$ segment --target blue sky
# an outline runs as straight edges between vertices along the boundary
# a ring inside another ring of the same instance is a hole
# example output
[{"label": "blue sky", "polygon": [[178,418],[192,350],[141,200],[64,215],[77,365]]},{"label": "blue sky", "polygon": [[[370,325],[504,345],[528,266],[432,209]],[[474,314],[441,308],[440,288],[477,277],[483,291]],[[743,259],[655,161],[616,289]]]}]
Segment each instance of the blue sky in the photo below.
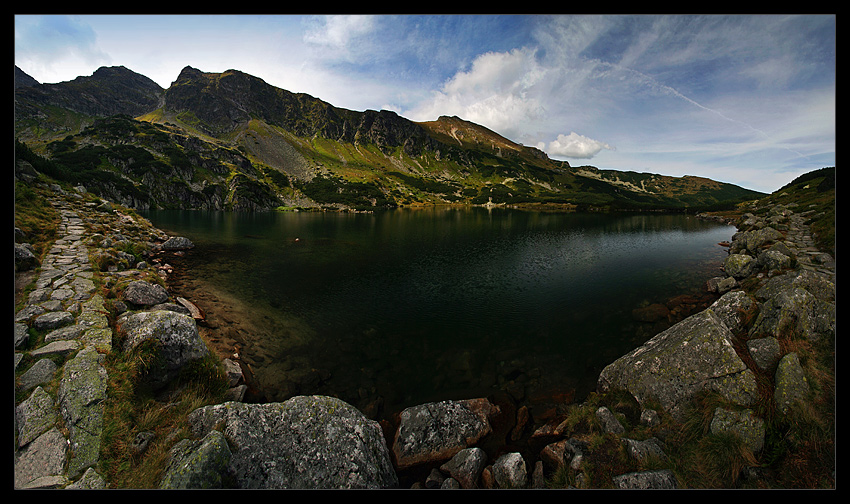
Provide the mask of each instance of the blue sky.
[{"label": "blue sky", "polygon": [[835,164],[836,56],[836,15],[709,15],[705,16],[607,15],[400,15],[297,16],[293,15],[20,15],[15,17],[15,63],[41,83],[56,83],[92,74],[99,66],[124,66],[168,87],[187,64],[207,73],[238,69],[286,90],[306,93],[340,107],[356,110],[389,109],[415,121],[433,120],[442,115],[455,115],[485,126],[513,140],[545,151],[551,158],[608,169],[701,176],[766,192],[774,191],[802,173]]}]

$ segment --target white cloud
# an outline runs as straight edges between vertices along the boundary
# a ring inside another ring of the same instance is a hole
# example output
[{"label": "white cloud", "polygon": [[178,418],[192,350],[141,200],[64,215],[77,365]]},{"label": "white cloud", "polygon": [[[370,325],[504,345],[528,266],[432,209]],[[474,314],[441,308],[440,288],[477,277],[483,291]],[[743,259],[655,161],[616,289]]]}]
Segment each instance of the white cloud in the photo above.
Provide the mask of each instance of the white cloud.
[{"label": "white cloud", "polygon": [[334,15],[314,19],[309,22],[303,38],[305,42],[319,48],[329,50],[337,57],[343,59],[350,59],[354,50],[363,50],[362,43],[362,38],[372,32],[376,21],[375,16],[363,15]]},{"label": "white cloud", "polygon": [[598,141],[576,133],[572,132],[568,135],[559,134],[556,140],[549,143],[548,149],[545,149],[550,156],[559,156],[582,159],[588,159],[592,158],[602,150],[616,150],[606,143]]},{"label": "white cloud", "polygon": [[444,84],[440,90],[435,92],[431,100],[406,114],[417,120],[431,120],[441,115],[455,115],[497,131],[509,138],[522,132],[524,122],[545,115],[545,108],[536,95],[534,87],[545,77],[545,70],[536,63],[534,52],[526,49],[515,49],[509,52],[487,52],[476,57],[468,70],[458,72]]},{"label": "white cloud", "polygon": [[31,75],[38,76],[39,82],[57,82],[72,79],[82,75],[90,75],[97,66],[111,64],[111,57],[100,49],[97,36],[90,26],[75,16],[15,16],[15,60],[17,65]]}]

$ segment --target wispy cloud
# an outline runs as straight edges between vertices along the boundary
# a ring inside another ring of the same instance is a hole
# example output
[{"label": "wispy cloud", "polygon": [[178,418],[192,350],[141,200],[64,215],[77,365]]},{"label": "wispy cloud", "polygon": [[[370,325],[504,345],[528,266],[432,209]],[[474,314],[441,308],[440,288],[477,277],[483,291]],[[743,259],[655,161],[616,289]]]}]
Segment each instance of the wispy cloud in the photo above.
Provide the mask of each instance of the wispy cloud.
[{"label": "wispy cloud", "polygon": [[187,64],[205,71],[243,70],[285,89],[312,94],[337,106],[358,110],[388,108],[414,120],[432,120],[441,115],[456,115],[481,124],[517,142],[540,147],[553,158],[579,161],[605,168],[707,176],[761,190],[773,190],[777,180],[835,163],[835,16],[676,16],[381,16],[15,16],[15,62],[41,82],[55,82],[93,73],[98,66],[119,64],[146,75],[166,87]]}]

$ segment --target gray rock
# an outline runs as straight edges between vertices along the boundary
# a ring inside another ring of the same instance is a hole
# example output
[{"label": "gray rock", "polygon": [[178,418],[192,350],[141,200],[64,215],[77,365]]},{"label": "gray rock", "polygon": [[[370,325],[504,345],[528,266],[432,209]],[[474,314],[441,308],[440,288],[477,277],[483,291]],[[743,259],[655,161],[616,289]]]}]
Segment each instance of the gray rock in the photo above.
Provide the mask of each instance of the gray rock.
[{"label": "gray rock", "polygon": [[442,489],[460,489],[462,488],[459,482],[450,476],[449,478],[444,479],[440,487]]},{"label": "gray rock", "polygon": [[758,387],[754,375],[736,353],[732,345],[733,334],[710,308],[685,319],[652,338],[648,342],[604,368],[599,377],[597,387],[600,392],[619,389],[629,391],[642,405],[648,400],[656,400],[676,418],[683,418],[683,407],[696,394],[703,391],[714,391],[735,404],[750,406],[758,399]]},{"label": "gray rock", "polygon": [[33,253],[31,249],[24,244],[14,243],[14,256],[15,272],[29,271],[39,266],[39,261]]},{"label": "gray rock", "polygon": [[721,320],[733,334],[739,334],[745,331],[746,327],[749,322],[749,315],[755,312],[757,308],[755,301],[745,292],[740,290],[728,292],[724,294],[709,307]]},{"label": "gray rock", "polygon": [[138,280],[130,283],[122,294],[122,300],[126,302],[141,306],[151,306],[166,302],[168,299],[168,294],[164,287],[158,284],[153,284],[146,281]]},{"label": "gray rock", "polygon": [[811,340],[816,340],[832,331],[834,326],[834,312],[830,313],[831,305],[821,303],[811,293],[801,288],[792,288],[782,291],[769,299],[763,304],[750,332],[751,337],[766,336],[780,337],[801,336]]},{"label": "gray rock", "polygon": [[16,407],[15,420],[18,437],[18,447],[22,447],[53,427],[59,417],[54,404],[53,398],[38,385],[29,397]]},{"label": "gray rock", "polygon": [[50,382],[53,378],[57,369],[56,364],[51,360],[47,358],[42,358],[37,361],[26,371],[19,377],[19,391],[26,391],[38,385]]},{"label": "gray rock", "polygon": [[528,474],[525,462],[521,454],[517,452],[511,452],[501,456],[493,463],[493,475],[497,485],[501,488],[523,488],[527,485],[528,479]]},{"label": "gray rock", "polygon": [[171,449],[169,462],[160,486],[161,489],[209,489],[222,488],[223,477],[226,473],[232,454],[224,435],[216,430],[212,430],[203,438],[197,441],[186,439],[180,441]]},{"label": "gray rock", "polygon": [[602,425],[603,431],[607,433],[620,434],[624,433],[625,429],[612,412],[606,407],[602,406],[596,410],[596,416]]},{"label": "gray rock", "polygon": [[751,356],[760,369],[768,371],[772,369],[777,363],[781,355],[781,349],[778,339],[771,337],[765,337],[751,340],[747,342],[749,352]]},{"label": "gray rock", "polygon": [[67,489],[98,490],[106,488],[106,483],[102,477],[92,468],[88,468],[79,480],[65,487]]},{"label": "gray rock", "polygon": [[631,458],[640,462],[653,458],[659,460],[664,460],[667,458],[660,441],[653,437],[646,440],[637,440],[625,438],[622,441],[626,447],[627,451]]},{"label": "gray rock", "polygon": [[478,481],[485,466],[487,461],[486,453],[480,448],[474,447],[464,449],[460,451],[446,463],[440,467],[441,471],[447,473],[457,480],[461,487],[468,489],[478,487]]},{"label": "gray rock", "polygon": [[33,325],[34,328],[41,331],[46,330],[52,330],[72,323],[74,320],[73,314],[65,311],[59,312],[50,312],[40,315],[34,320]]},{"label": "gray rock", "polygon": [[760,452],[764,445],[765,431],[765,425],[763,420],[755,416],[751,410],[735,411],[717,407],[715,411],[714,415],[710,424],[710,432],[713,434],[726,433],[731,433],[741,438],[750,450],[754,453]]},{"label": "gray rock", "polygon": [[62,340],[74,340],[79,338],[83,331],[83,327],[75,324],[54,330],[47,334],[44,339],[45,343]]},{"label": "gray rock", "polygon": [[197,409],[188,415],[194,437],[201,438],[214,429],[220,429],[230,443],[232,453],[228,469],[239,488],[309,488],[318,489],[397,488],[398,482],[380,426],[347,403],[334,398],[319,396],[298,396],[281,403],[251,404],[231,402]]},{"label": "gray rock", "polygon": [[15,322],[14,327],[14,348],[19,349],[25,346],[29,339],[29,335],[27,326],[23,323]]},{"label": "gray rock", "polygon": [[759,265],[765,270],[770,271],[778,271],[787,269],[791,267],[792,261],[790,257],[776,250],[771,249],[759,253],[757,260]]},{"label": "gray rock", "polygon": [[405,468],[424,463],[432,463],[448,460],[464,448],[470,447],[492,431],[489,420],[490,415],[496,411],[496,407],[485,399],[473,399],[464,401],[444,401],[424,404],[405,409],[400,416],[400,424],[396,433],[393,448],[398,467]]},{"label": "gray rock", "polygon": [[775,382],[774,399],[779,409],[782,413],[786,413],[793,408],[796,402],[807,400],[810,389],[798,357],[796,353],[788,353],[779,362],[775,376]]},{"label": "gray rock", "polygon": [[54,341],[44,346],[30,352],[31,357],[41,357],[51,355],[67,355],[76,351],[80,348],[80,342],[73,340],[61,340],[57,341]]},{"label": "gray rock", "polygon": [[101,364],[103,357],[94,347],[89,346],[83,349],[72,359],[64,365],[57,397],[61,412],[69,431],[69,439],[72,449],[72,455],[69,460],[68,473],[69,478],[77,478],[88,468],[97,463],[100,452],[100,441],[103,423],[104,402],[107,396],[107,372]]},{"label": "gray rock", "polygon": [[15,455],[14,482],[15,488],[43,488],[53,486],[66,480],[63,473],[68,451],[68,442],[55,426],[38,437]]},{"label": "gray rock", "polygon": [[208,349],[199,335],[197,325],[191,317],[167,310],[149,312],[139,312],[121,318],[118,322],[118,330],[125,335],[124,351],[131,351],[148,341],[156,341],[156,355],[147,370],[146,380],[155,387],[160,387],[177,377],[182,368],[191,362],[204,358],[208,353]]},{"label": "gray rock", "polygon": [[678,483],[674,474],[669,470],[655,470],[651,471],[635,472],[616,476],[612,479],[616,489],[677,489]]},{"label": "gray rock", "polygon": [[757,265],[756,261],[752,256],[745,254],[731,254],[724,260],[723,265],[724,271],[730,276],[738,280],[748,277],[754,272]]},{"label": "gray rock", "polygon": [[187,238],[183,237],[172,237],[162,244],[163,250],[172,251],[181,250],[185,250],[193,248],[194,244]]}]

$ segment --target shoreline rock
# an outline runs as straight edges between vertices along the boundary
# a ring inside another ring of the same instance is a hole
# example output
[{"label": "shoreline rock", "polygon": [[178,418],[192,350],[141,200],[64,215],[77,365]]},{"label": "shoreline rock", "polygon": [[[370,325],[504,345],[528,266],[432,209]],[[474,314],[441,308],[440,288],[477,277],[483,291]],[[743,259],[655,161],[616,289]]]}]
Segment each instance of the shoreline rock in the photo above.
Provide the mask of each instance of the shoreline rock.
[{"label": "shoreline rock", "polygon": [[[398,488],[403,482],[414,488],[540,488],[546,475],[567,468],[581,489],[590,479],[583,461],[594,449],[572,435],[559,419],[541,426],[485,397],[420,405],[401,412],[395,424],[379,424],[342,400],[322,396],[299,395],[282,402],[255,404],[234,401],[197,409],[190,416],[194,439],[175,445],[162,488]],[[635,315],[652,323],[665,318],[671,324],[638,348],[614,361],[599,374],[598,392],[626,390],[635,401],[636,416],[648,425],[659,415],[647,405],[652,399],[677,418],[689,399],[706,390],[716,391],[745,411],[715,410],[712,430],[737,433],[757,452],[764,446],[763,421],[748,408],[756,401],[756,374],[773,373],[775,400],[783,414],[811,393],[794,352],[783,355],[776,342],[792,333],[813,341],[835,335],[835,258],[813,249],[803,214],[782,210],[788,229],[777,231],[775,212],[766,219],[747,214],[736,223],[739,230],[729,244],[730,261],[724,263],[724,276],[707,281],[708,291],[720,297],[703,309],[699,303],[685,303],[700,310],[680,320],[670,319],[677,306],[654,306]],[[112,350],[112,333],[100,298],[91,283],[94,270],[86,249],[91,246],[108,283],[132,281],[142,265],[103,246],[123,240],[119,233],[86,239],[82,214],[72,209],[65,193],[54,202],[62,216],[59,236],[43,263],[28,305],[15,315],[16,367],[22,362],[30,368],[21,377],[18,390],[29,394],[16,408],[15,488],[103,487],[104,482],[96,472],[106,378],[101,355]],[[181,299],[169,305],[155,289],[136,284],[145,295],[113,301],[127,304],[117,328],[124,331],[135,317],[179,321],[189,329],[204,319]],[[678,483],[670,470],[611,475],[617,488],[676,488]],[[664,456],[664,443],[623,439],[633,457]],[[513,427],[489,423],[497,416],[502,423],[506,415],[535,427],[523,443]],[[44,347],[27,349],[26,327],[52,332]],[[612,411],[598,410],[610,435],[626,435]],[[234,362],[225,362],[235,390],[245,386],[245,377]],[[174,269],[152,254],[148,259],[164,281]],[[36,359],[43,353],[68,353],[68,359],[58,368],[49,358]],[[66,429],[49,428],[52,408],[60,412]],[[57,375],[63,377],[57,392],[42,387]],[[169,253],[182,253],[192,247],[180,239]],[[153,231],[160,244],[169,238],[159,230]]]}]

